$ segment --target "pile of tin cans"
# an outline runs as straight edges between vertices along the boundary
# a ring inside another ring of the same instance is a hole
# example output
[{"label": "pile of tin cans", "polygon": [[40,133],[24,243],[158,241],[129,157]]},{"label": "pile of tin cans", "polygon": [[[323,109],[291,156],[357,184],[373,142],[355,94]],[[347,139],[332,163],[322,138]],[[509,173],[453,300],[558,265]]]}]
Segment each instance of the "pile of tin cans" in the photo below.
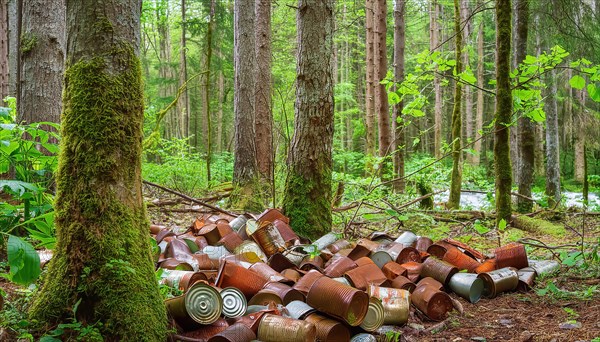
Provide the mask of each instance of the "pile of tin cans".
[{"label": "pile of tin cans", "polygon": [[288,218],[276,209],[269,209],[256,217],[246,214],[235,217],[220,215],[206,215],[197,219],[189,228],[182,231],[153,225],[151,232],[157,243],[155,261],[162,270],[160,283],[179,289],[182,294],[165,301],[171,321],[178,331],[173,340],[192,341],[375,341],[375,335],[391,330],[390,326],[403,326],[410,318],[443,321],[456,305],[452,292],[474,304],[482,297],[492,298],[504,292],[529,289],[537,275],[558,270],[559,264],[553,261],[536,261],[528,259],[523,244],[511,243],[496,249],[492,255],[488,256],[458,241],[447,239],[435,242],[405,230],[396,236],[377,232],[355,242],[346,241],[339,234],[329,233],[312,242],[301,239],[291,229]]}]

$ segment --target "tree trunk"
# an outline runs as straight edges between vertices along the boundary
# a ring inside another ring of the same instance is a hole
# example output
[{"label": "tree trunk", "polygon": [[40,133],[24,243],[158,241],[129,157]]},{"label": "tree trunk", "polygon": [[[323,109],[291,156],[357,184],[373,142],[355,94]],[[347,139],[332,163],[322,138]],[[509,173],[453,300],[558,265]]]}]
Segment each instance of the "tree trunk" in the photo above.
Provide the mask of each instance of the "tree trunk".
[{"label": "tree trunk", "polygon": [[[157,29],[159,40],[159,77],[161,80],[161,84],[159,87],[159,95],[165,103],[170,102],[169,98],[174,95],[173,88],[169,83],[173,78],[172,70],[170,65],[171,59],[169,20],[168,0],[159,0],[156,5],[156,11]],[[166,139],[177,138],[181,138],[181,133],[179,129],[178,113],[171,109],[165,116],[164,126]]]},{"label": "tree trunk", "polygon": [[[22,6],[21,7],[22,0],[8,0],[7,7],[8,23],[7,21],[8,39],[8,50],[9,90],[9,94],[17,98],[19,93],[18,88],[21,73],[19,53],[20,45],[20,37]],[[16,106],[20,106],[18,102]]]},{"label": "tree trunk", "polygon": [[[473,109],[473,101],[472,86],[465,86],[463,90],[464,94],[465,109],[463,114],[464,120],[465,132],[463,141],[469,142],[473,140],[475,136],[475,127],[474,129],[475,119]],[[472,30],[471,19],[472,14],[470,9],[468,0],[461,0],[461,23],[463,38],[463,46],[468,47],[470,43],[470,38]],[[463,69],[470,68],[470,57],[469,48],[465,48],[463,54]],[[466,153],[467,162],[472,165],[473,153]]]},{"label": "tree trunk", "polygon": [[295,113],[295,128],[288,159],[289,166],[284,195],[283,206],[284,213],[289,217],[293,229],[300,234],[313,238],[320,236],[330,231],[332,222],[331,209],[332,153],[334,119],[333,86],[333,47],[334,7],[334,0],[318,1],[299,0],[297,13],[298,43]]},{"label": "tree trunk", "polygon": [[383,179],[389,169],[390,163],[389,159],[385,158],[390,152],[391,141],[390,122],[388,97],[385,85],[379,83],[386,77],[387,71],[387,46],[386,44],[387,30],[386,20],[387,16],[387,7],[386,0],[376,0],[375,9],[375,96],[375,108],[378,114],[379,148],[379,156],[384,158],[381,163],[381,175]]},{"label": "tree trunk", "polygon": [[511,121],[512,109],[512,96],[509,77],[510,69],[511,37],[511,11],[510,0],[496,0],[496,72],[497,88],[495,122],[494,126],[495,132],[494,152],[496,215],[496,222],[498,225],[502,219],[508,224],[512,213],[511,202],[512,170],[510,156],[510,129],[508,125]]},{"label": "tree trunk", "polygon": [[271,24],[271,0],[256,0],[256,30],[255,34],[256,42],[256,58],[257,64],[255,88],[256,94],[256,105],[255,109],[256,123],[256,150],[258,169],[263,179],[267,181],[262,185],[272,188],[271,183],[273,179],[273,152],[272,133],[273,119],[271,107],[272,98],[271,93]]},{"label": "tree trunk", "polygon": [[60,122],[61,102],[57,99],[61,98],[65,53],[65,2],[61,0],[52,1],[38,0],[23,0],[23,9],[22,32],[20,37],[21,75],[20,93],[18,97],[19,109],[19,120],[28,123],[47,121],[56,123]]},{"label": "tree trunk", "polygon": [[[462,83],[455,81],[454,106],[452,116],[452,150],[453,164],[451,176],[451,182],[449,198],[447,204],[447,209],[458,209],[460,206],[462,175],[462,152],[461,148],[462,124],[461,108],[462,88]],[[460,11],[459,0],[454,0],[454,10],[455,46],[456,74],[458,75],[463,72],[462,47],[463,35],[461,32],[461,15]]]},{"label": "tree trunk", "polygon": [[218,153],[223,152],[223,125],[224,127],[223,116],[224,111],[223,109],[225,93],[224,80],[223,70],[218,70],[218,81],[217,79],[218,86],[218,99],[219,103],[218,104],[217,121],[216,144],[215,148]]},{"label": "tree trunk", "polygon": [[[401,84],[404,80],[405,58],[405,36],[406,24],[405,20],[406,6],[406,0],[395,0],[394,5],[394,68],[394,80],[396,84]],[[394,135],[394,173],[395,177],[400,178],[404,177],[405,173],[405,135],[404,130],[405,126],[402,118],[403,102],[400,102],[393,107],[393,118],[392,123]],[[394,190],[402,193],[405,189],[405,183],[404,178],[394,182]]]},{"label": "tree trunk", "polygon": [[[535,152],[534,161],[535,175],[538,177],[545,177],[544,150],[544,144],[545,138],[544,125],[541,123],[537,123],[535,126]],[[542,48],[541,43],[541,35],[539,23],[539,14],[534,15],[534,22],[536,34],[535,40],[536,42],[536,53],[538,56],[541,55]],[[571,102],[572,105],[572,99]]]},{"label": "tree trunk", "polygon": [[482,146],[481,132],[483,128],[484,96],[483,88],[484,86],[484,20],[481,20],[478,31],[477,44],[478,57],[477,72],[477,86],[478,84],[476,115],[475,119],[474,136],[475,141],[473,147],[475,153],[472,155],[471,164],[475,166],[479,166],[481,161],[481,154],[483,153]]},{"label": "tree trunk", "polygon": [[[187,57],[186,22],[186,0],[181,0],[181,26],[180,49],[180,58],[179,81],[179,87],[183,86],[186,81],[188,76],[187,67]],[[190,105],[187,86],[183,92],[177,104],[177,111],[180,116],[180,130],[184,138],[189,137],[189,125]]]},{"label": "tree trunk", "polygon": [[[518,121],[518,141],[519,152],[518,154],[519,160],[518,165],[518,192],[526,197],[531,198],[531,188],[533,184],[533,177],[535,162],[535,124],[529,117],[520,117]],[[525,58],[527,54],[527,38],[529,27],[529,0],[516,0],[516,36],[515,55],[516,65],[520,64]],[[531,212],[533,206],[533,202],[523,197],[518,196],[517,199],[517,210],[522,213]]]},{"label": "tree trunk", "polygon": [[8,47],[9,43],[8,20],[8,4],[6,0],[0,0],[0,107],[4,106],[3,105],[2,99],[9,95],[9,78]]},{"label": "tree trunk", "polygon": [[583,121],[584,110],[585,106],[585,92],[582,90],[577,90],[575,91],[578,102],[577,108],[577,115],[575,118],[575,124],[577,133],[575,137],[574,148],[574,179],[578,182],[583,183],[584,177],[584,161],[585,155],[584,151],[585,141],[586,138],[584,133],[585,129]]},{"label": "tree trunk", "polygon": [[167,333],[165,307],[158,288],[150,253],[148,226],[141,188],[141,157],[142,125],[144,111],[141,66],[137,56],[139,52],[141,0],[122,0],[117,4],[107,1],[86,2],[72,1],[67,2],[67,51],[61,147],[57,176],[56,223],[57,244],[41,289],[34,295],[29,317],[49,325],[72,322],[74,306],[78,305],[77,322],[95,322],[106,340],[138,341],[141,337],[148,341],[164,341]]},{"label": "tree trunk", "polygon": [[260,211],[262,207],[258,191],[258,173],[256,157],[255,132],[255,75],[256,66],[255,51],[255,4],[254,0],[240,0],[234,2],[234,80],[235,84],[234,97],[235,130],[234,145],[234,168],[233,183],[234,189],[230,198],[232,207],[252,211]]},{"label": "tree trunk", "polygon": [[[435,97],[434,110],[434,154],[436,158],[440,158],[442,153],[441,149],[442,143],[442,99],[441,76],[436,73],[433,80]],[[434,52],[434,49],[438,48],[439,42],[439,25],[437,21],[439,17],[439,6],[437,0],[431,0],[430,17],[430,51]],[[437,66],[435,70],[437,71]]]},{"label": "tree trunk", "polygon": [[365,10],[366,20],[366,95],[365,99],[366,105],[366,152],[367,156],[374,156],[375,154],[376,143],[375,138],[375,126],[376,122],[375,115],[376,110],[375,105],[375,79],[376,77],[374,67],[375,69],[375,36],[374,21],[375,15],[374,10],[375,0],[366,0]]},{"label": "tree trunk", "polygon": [[211,4],[206,39],[207,48],[206,49],[206,55],[205,72],[203,94],[205,127],[206,159],[206,172],[208,185],[210,184],[211,178],[212,144],[212,129],[210,92],[211,86],[210,84],[211,80],[212,42],[215,23],[214,18],[215,12],[216,0],[211,0]]}]

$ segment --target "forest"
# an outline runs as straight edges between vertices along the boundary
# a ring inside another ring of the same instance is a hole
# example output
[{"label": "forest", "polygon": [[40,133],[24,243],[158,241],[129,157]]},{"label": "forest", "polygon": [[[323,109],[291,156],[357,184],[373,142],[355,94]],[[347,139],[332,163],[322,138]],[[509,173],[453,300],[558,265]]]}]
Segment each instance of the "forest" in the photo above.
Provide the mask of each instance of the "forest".
[{"label": "forest", "polygon": [[600,341],[600,54],[600,0],[122,0],[116,1],[0,0],[0,341],[428,341],[433,340]]}]

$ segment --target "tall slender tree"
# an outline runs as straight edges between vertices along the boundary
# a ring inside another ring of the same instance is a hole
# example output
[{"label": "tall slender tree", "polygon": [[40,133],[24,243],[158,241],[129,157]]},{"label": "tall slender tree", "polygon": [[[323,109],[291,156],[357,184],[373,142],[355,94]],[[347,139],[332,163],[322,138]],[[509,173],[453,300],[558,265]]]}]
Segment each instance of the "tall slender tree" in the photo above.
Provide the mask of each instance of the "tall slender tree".
[{"label": "tall slender tree", "polygon": [[387,32],[387,26],[386,22],[387,16],[387,4],[386,0],[375,0],[375,66],[374,70],[375,78],[375,108],[378,115],[379,156],[383,158],[381,172],[383,178],[388,170],[390,163],[387,157],[390,152],[391,144],[391,136],[389,106],[387,92],[385,86],[380,82],[386,77],[387,71],[387,46],[386,42]]},{"label": "tall slender tree", "polygon": [[[394,3],[394,63],[394,79],[396,84],[401,84],[404,80],[405,58],[406,22],[405,18],[406,12],[406,0],[395,0]],[[401,192],[405,190],[405,182],[403,178],[405,174],[405,140],[404,124],[402,116],[403,102],[400,102],[393,106],[393,116],[394,148],[395,153],[394,158],[394,176],[400,179],[394,183],[394,190]]]},{"label": "tall slender tree", "polygon": [[[463,166],[461,145],[462,139],[462,117],[461,112],[462,90],[462,86],[461,82],[455,81],[454,106],[452,116],[452,148],[453,164],[451,176],[451,185],[449,197],[447,204],[448,209],[454,209],[459,208],[460,204],[462,176],[462,170]],[[459,0],[454,0],[454,17],[455,39],[455,61],[456,59],[455,73],[458,75],[463,72],[463,61],[462,57],[463,39],[463,35],[461,31],[461,10]]]},{"label": "tall slender tree", "polygon": [[9,78],[8,47],[9,43],[8,20],[8,4],[6,0],[0,0],[0,106],[2,106],[2,99],[9,95]]},{"label": "tall slender tree", "polygon": [[334,119],[333,86],[333,54],[334,0],[321,1],[299,0],[297,15],[298,41],[295,117],[295,129],[288,157],[288,169],[282,210],[289,216],[293,229],[299,233],[314,238],[330,231],[332,220],[331,207],[332,153]]},{"label": "tall slender tree", "polygon": [[73,308],[77,307],[77,321],[82,322],[99,322],[98,327],[106,340],[135,341],[165,341],[167,320],[164,304],[159,292],[149,251],[148,226],[141,188],[141,156],[142,124],[144,111],[141,66],[138,58],[140,37],[140,20],[141,0],[122,0],[117,3],[110,1],[68,1],[66,18],[68,39],[63,107],[62,137],[57,178],[57,194],[55,203],[57,243],[43,285],[33,298],[29,317],[48,324],[70,323],[73,318]]},{"label": "tall slender tree", "polygon": [[[187,11],[186,0],[181,0],[181,25],[180,48],[179,84],[181,88],[187,80],[188,76],[187,57],[187,18],[186,14]],[[183,92],[177,104],[177,111],[181,119],[180,122],[180,128],[183,137],[189,137],[190,104],[187,85],[183,90]]]},{"label": "tall slender tree", "polygon": [[211,78],[211,71],[213,44],[213,36],[215,28],[215,10],[216,2],[215,0],[211,0],[210,5],[209,20],[207,28],[206,41],[205,71],[203,89],[203,99],[204,107],[203,105],[205,127],[204,136],[205,134],[206,154],[206,169],[207,181],[210,182],[212,177],[211,174],[212,148],[213,150],[212,135],[211,100],[210,91],[212,87],[210,86]]},{"label": "tall slender tree", "polygon": [[484,83],[484,20],[481,20],[479,24],[477,40],[477,52],[478,56],[477,63],[477,86],[478,84],[477,97],[476,114],[475,118],[474,137],[475,141],[473,147],[475,153],[472,154],[471,164],[477,166],[480,164],[482,149],[481,131],[483,127],[484,99],[484,90],[483,92]]},{"label": "tall slender tree", "polygon": [[554,206],[560,199],[561,194],[560,183],[560,170],[559,151],[558,118],[557,99],[556,72],[552,69],[546,77],[546,100],[545,104],[546,118],[546,194],[549,199],[549,205]]},{"label": "tall slender tree", "polygon": [[375,6],[375,0],[366,0],[365,10],[366,40],[366,94],[365,99],[366,105],[365,111],[366,117],[365,121],[366,127],[366,154],[374,157],[376,148],[375,131],[376,120],[375,95],[375,81],[376,77],[375,72]]},{"label": "tall slender tree", "polygon": [[511,0],[497,0],[495,8],[496,22],[496,80],[497,84],[495,122],[494,127],[495,131],[494,152],[495,186],[496,212],[496,221],[498,225],[503,220],[508,224],[512,213],[511,197],[512,175],[512,168],[510,158],[510,146],[509,135],[512,112],[512,96],[509,77],[510,73],[511,33]]},{"label": "tall slender tree", "polygon": [[[433,79],[435,97],[434,108],[434,154],[436,158],[441,157],[442,137],[442,99],[441,76],[436,72]],[[438,20],[439,16],[439,5],[437,0],[431,0],[430,5],[430,51],[434,51],[434,49],[438,49],[440,44],[439,39],[440,32]]]}]

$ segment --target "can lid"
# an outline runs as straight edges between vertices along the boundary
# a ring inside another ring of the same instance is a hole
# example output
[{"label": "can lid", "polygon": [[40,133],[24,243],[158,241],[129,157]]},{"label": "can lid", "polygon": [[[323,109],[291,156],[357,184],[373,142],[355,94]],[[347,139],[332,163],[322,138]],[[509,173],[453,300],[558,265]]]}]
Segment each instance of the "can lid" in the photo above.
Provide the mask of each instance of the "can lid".
[{"label": "can lid", "polygon": [[360,327],[367,331],[371,332],[375,331],[383,325],[385,316],[384,312],[384,308],[381,300],[375,297],[370,297],[369,302],[367,313],[364,319],[360,325]]},{"label": "can lid", "polygon": [[223,304],[222,311],[224,316],[228,318],[234,318],[243,316],[245,314],[247,307],[247,302],[245,297],[243,293],[238,289],[234,287],[228,287],[221,290],[220,294],[222,299]]},{"label": "can lid", "polygon": [[222,308],[223,304],[221,296],[216,289],[204,282],[197,282],[191,286],[186,294],[185,303],[186,309],[190,317],[195,321],[201,324],[210,324],[216,321],[220,316],[222,312]]}]

